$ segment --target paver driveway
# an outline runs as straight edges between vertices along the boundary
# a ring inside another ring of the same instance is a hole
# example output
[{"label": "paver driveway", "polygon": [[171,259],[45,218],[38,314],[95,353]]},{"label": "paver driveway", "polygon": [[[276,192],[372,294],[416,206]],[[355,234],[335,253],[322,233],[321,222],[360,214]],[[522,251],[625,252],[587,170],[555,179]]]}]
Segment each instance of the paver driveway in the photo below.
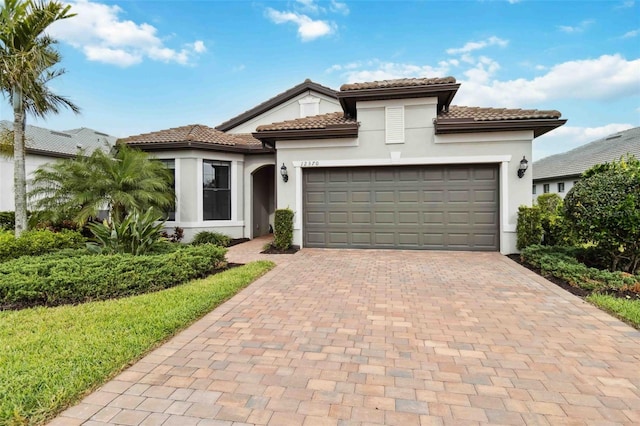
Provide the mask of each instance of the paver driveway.
[{"label": "paver driveway", "polygon": [[306,249],[293,256],[287,256],[277,268],[209,315],[152,353],[55,420],[52,424],[161,424],[165,425],[264,424],[482,424],[640,424],[640,333],[496,253],[327,250]]}]

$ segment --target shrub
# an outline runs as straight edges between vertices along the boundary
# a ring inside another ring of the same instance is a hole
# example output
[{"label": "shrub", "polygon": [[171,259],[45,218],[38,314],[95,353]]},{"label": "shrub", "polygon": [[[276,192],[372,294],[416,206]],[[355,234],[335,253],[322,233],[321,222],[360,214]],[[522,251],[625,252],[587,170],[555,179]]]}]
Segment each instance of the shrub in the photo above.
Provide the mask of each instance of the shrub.
[{"label": "shrub", "polygon": [[48,230],[30,230],[22,233],[17,240],[11,231],[0,231],[0,262],[16,258],[27,255],[37,255],[46,253],[65,248],[77,248],[83,245],[85,240],[79,232],[67,230],[63,230],[59,232],[55,232]]},{"label": "shrub", "polygon": [[293,222],[294,212],[288,208],[286,209],[277,209],[275,212],[274,245],[278,250],[287,250],[292,246],[293,236]]},{"label": "shrub", "polygon": [[518,210],[518,216],[516,232],[517,234],[517,249],[521,250],[531,245],[540,244],[543,237],[543,230],[541,222],[541,209],[537,206],[530,207],[524,206],[520,206]]},{"label": "shrub", "polygon": [[122,253],[129,253],[135,255],[140,255],[145,254],[153,249],[162,238],[161,231],[165,222],[158,222],[162,215],[154,210],[153,208],[149,208],[143,215],[136,211],[129,214],[121,221],[117,219],[110,223],[105,220],[103,223],[89,223],[87,226],[94,236],[94,242],[88,243],[88,247],[92,252],[109,254]]},{"label": "shrub", "polygon": [[0,230],[13,230],[15,227],[15,212],[11,211],[7,211],[5,212],[0,212]]},{"label": "shrub", "polygon": [[171,242],[172,243],[177,243],[181,241],[184,237],[184,229],[180,227],[175,227],[173,233],[171,234],[165,231],[162,232],[162,237]]},{"label": "shrub", "polygon": [[582,178],[568,193],[565,199],[563,212],[566,222],[582,242],[592,242],[607,256],[610,270],[619,270],[634,273],[640,269],[640,161],[631,155],[618,161],[595,166],[585,172]]},{"label": "shrub", "polygon": [[553,247],[538,245],[532,245],[522,250],[521,255],[523,261],[541,270],[544,275],[551,275],[562,279],[574,286],[589,290],[606,290],[633,289],[640,281],[640,277],[620,272],[612,272],[589,267],[581,263],[576,259],[582,249],[570,247]]},{"label": "shrub", "polygon": [[144,293],[171,287],[197,277],[202,277],[225,265],[224,257],[227,249],[210,245],[195,247],[185,246],[171,253],[145,256],[136,256],[129,254],[99,255],[84,255],[64,258],[48,257],[35,257],[12,260],[0,265],[0,304],[4,307],[19,307],[41,305],[54,305],[85,302]]},{"label": "shrub", "polygon": [[537,197],[537,204],[540,209],[541,216],[541,224],[543,232],[542,241],[543,245],[572,245],[573,240],[562,215],[563,201],[561,197],[557,194],[548,193],[550,194],[543,194]]},{"label": "shrub", "polygon": [[194,245],[211,244],[223,247],[228,247],[231,242],[231,238],[223,234],[215,232],[201,231],[196,234],[191,244]]}]

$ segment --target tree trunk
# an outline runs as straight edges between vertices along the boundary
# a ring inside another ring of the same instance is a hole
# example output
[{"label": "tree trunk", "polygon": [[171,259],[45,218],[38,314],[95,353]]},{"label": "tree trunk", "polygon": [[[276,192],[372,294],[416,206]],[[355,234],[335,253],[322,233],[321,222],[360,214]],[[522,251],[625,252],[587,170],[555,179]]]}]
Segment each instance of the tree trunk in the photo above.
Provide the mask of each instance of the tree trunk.
[{"label": "tree trunk", "polygon": [[14,87],[13,96],[14,126],[13,124],[14,136],[14,187],[15,221],[15,234],[16,238],[20,236],[22,232],[27,229],[27,210],[26,187],[25,150],[25,111],[23,101],[23,94],[20,87]]}]

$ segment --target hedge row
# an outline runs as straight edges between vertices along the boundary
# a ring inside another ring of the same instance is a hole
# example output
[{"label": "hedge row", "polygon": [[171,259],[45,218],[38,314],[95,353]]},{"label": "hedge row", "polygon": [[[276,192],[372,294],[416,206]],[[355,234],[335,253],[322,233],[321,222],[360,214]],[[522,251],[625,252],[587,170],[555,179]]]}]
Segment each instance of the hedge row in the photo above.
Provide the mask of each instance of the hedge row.
[{"label": "hedge row", "polygon": [[187,246],[171,253],[142,256],[135,256],[127,254],[107,255],[84,255],[66,258],[51,255],[47,256],[17,259],[0,264],[0,308],[17,308],[40,305],[52,306],[121,297],[150,292],[171,287],[195,278],[205,276],[225,265],[226,249],[211,245]]},{"label": "hedge row", "polygon": [[623,290],[640,291],[640,276],[616,271],[612,272],[589,267],[575,259],[581,256],[580,249],[576,248],[533,245],[521,250],[521,260],[541,270],[543,275],[550,275],[564,280],[574,286],[592,291]]},{"label": "hedge row", "polygon": [[0,231],[0,262],[21,257],[27,255],[38,255],[66,248],[76,248],[84,246],[86,240],[79,232],[67,230],[63,230],[59,232],[53,232],[49,230],[32,230],[23,232],[20,237],[16,239],[12,231]]}]

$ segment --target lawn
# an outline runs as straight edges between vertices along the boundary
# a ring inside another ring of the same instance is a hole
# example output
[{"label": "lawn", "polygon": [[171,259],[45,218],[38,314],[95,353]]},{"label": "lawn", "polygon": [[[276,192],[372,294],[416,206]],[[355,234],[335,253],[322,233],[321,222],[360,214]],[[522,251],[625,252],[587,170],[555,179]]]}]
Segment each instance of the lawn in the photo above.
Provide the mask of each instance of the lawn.
[{"label": "lawn", "polygon": [[640,300],[630,300],[612,296],[610,295],[593,293],[586,298],[586,299],[593,304],[630,324],[636,328],[640,329]]},{"label": "lawn", "polygon": [[275,264],[265,261],[252,263],[166,290],[127,298],[52,308],[40,308],[0,312],[0,424],[40,424],[50,419],[66,407],[77,401],[88,391],[103,383],[134,361],[229,298],[272,268]]}]

